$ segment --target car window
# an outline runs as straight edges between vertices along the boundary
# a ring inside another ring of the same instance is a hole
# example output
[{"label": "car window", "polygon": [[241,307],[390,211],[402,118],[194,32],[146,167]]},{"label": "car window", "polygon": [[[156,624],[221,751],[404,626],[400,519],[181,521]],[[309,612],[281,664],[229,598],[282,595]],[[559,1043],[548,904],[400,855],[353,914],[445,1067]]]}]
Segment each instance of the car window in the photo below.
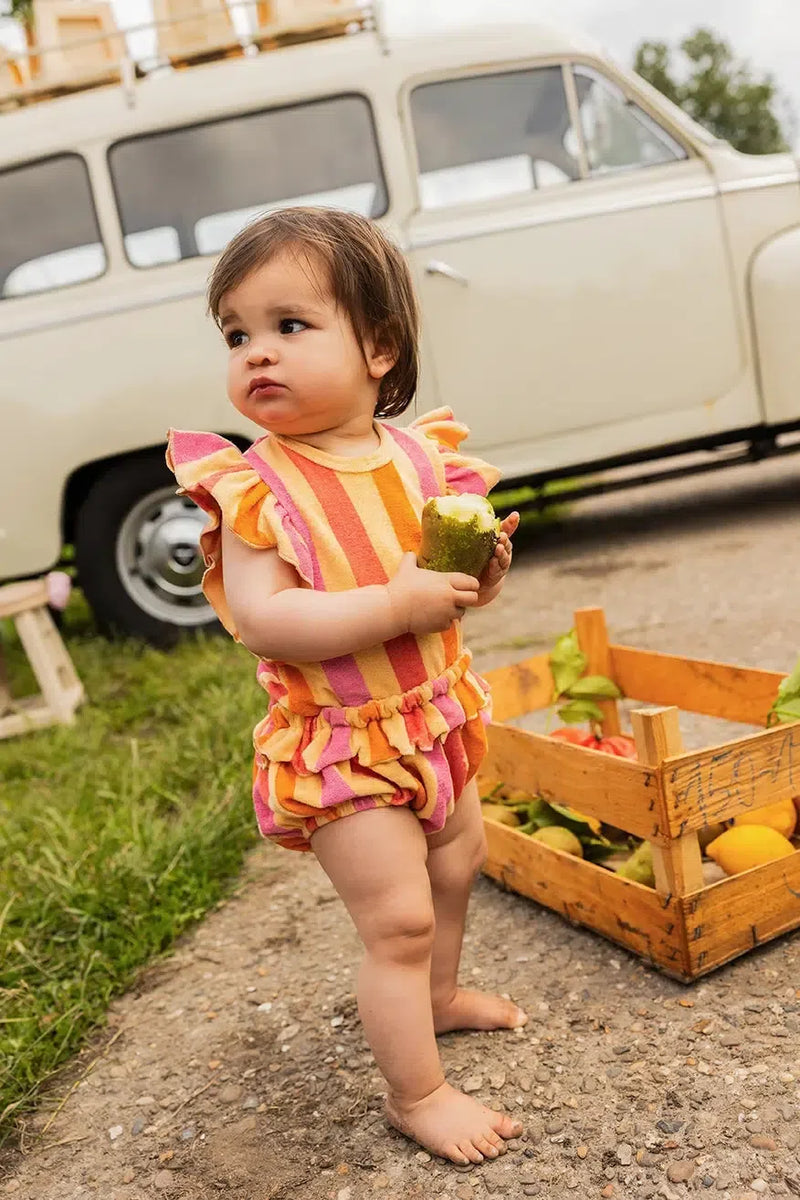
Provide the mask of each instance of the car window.
[{"label": "car window", "polygon": [[108,154],[129,260],[138,267],[218,253],[243,226],[269,207],[311,203],[355,210],[368,217],[378,217],[387,210],[387,196],[370,106],[362,96],[346,95],[309,103],[245,114],[204,124],[154,133],[117,143]]},{"label": "car window", "polygon": [[66,154],[3,171],[0,175],[0,300],[61,288],[101,276],[106,268],[106,257],[100,236],[85,160],[74,154]]},{"label": "car window", "polygon": [[590,173],[594,175],[661,164],[688,157],[683,147],[610,81],[588,68],[577,67],[574,72],[582,131]]},{"label": "car window", "polygon": [[580,174],[561,67],[544,67],[539,69],[486,74],[438,81],[417,86],[411,94],[410,107],[418,158],[420,203],[427,210],[455,204],[473,203],[526,193],[577,179]]}]

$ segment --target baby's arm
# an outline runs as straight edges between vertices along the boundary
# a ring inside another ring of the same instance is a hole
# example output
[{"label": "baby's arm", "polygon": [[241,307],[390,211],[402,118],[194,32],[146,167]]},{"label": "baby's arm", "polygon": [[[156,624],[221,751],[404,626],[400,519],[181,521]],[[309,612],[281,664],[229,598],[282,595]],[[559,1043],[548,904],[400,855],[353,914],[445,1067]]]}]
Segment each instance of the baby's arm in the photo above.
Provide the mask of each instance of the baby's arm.
[{"label": "baby's arm", "polygon": [[243,644],[258,657],[287,662],[319,662],[383,643],[406,632],[425,633],[443,630],[478,601],[478,581],[468,576],[419,570],[413,554],[405,554],[397,574],[385,585],[365,586],[338,592],[320,592],[301,587],[295,570],[273,550],[254,549],[243,542],[222,525],[222,555],[226,599]]}]

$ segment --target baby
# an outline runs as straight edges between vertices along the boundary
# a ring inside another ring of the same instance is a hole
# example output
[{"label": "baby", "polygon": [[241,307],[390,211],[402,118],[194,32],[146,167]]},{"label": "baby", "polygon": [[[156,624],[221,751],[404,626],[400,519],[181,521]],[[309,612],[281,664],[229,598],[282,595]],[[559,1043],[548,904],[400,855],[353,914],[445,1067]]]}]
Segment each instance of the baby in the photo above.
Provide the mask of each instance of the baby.
[{"label": "baby", "polygon": [[237,234],[218,261],[209,286],[209,307],[229,347],[227,389],[232,405],[266,432],[245,454],[217,434],[170,431],[168,461],[182,489],[210,514],[202,539],[205,593],[229,632],[259,658],[257,678],[270,697],[266,715],[254,731],[253,801],[261,833],[284,848],[312,851],[340,895],[365,947],[356,990],[364,1032],[387,1084],[388,1121],[433,1153],[463,1165],[497,1156],[522,1126],[445,1082],[435,1036],[450,1030],[516,1028],[528,1018],[511,1000],[458,987],[457,977],[469,894],[486,852],[475,774],[485,753],[489,695],[462,643],[461,617],[498,597],[509,567],[517,513],[505,518],[494,556],[481,578],[423,570],[416,563],[422,507],[434,495],[488,492],[500,475],[494,468],[459,451],[468,431],[444,408],[420,417],[404,430],[384,422],[406,411],[415,394],[418,366],[418,310],[406,261],[378,227],[352,213],[294,207],[267,215]]}]

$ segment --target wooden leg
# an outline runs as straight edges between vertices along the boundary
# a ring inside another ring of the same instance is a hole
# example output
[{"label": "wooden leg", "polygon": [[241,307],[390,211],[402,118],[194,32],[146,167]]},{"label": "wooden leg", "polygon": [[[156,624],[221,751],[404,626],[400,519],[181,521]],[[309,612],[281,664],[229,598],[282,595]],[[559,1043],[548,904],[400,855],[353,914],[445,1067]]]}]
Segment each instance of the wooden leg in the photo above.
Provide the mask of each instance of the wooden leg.
[{"label": "wooden leg", "polygon": [[65,724],[74,721],[74,709],[83,697],[83,689],[58,631],[47,608],[41,607],[17,615],[16,622],[17,631],[40,687],[45,701],[55,720]]},{"label": "wooden leg", "polygon": [[[697,834],[693,832],[660,845],[653,844],[653,859],[657,893],[662,895],[684,896],[703,888],[702,858]],[[679,711],[677,706],[659,709],[634,711],[631,716],[639,761],[652,766],[660,766],[664,759],[681,754],[683,747],[679,726]],[[661,828],[665,828],[667,817],[663,790],[660,786]]]},{"label": "wooden leg", "polygon": [[[602,608],[585,608],[576,611],[574,615],[576,633],[581,650],[587,658],[588,665],[587,670],[588,674],[598,674],[613,679],[608,637],[604,613]],[[602,727],[604,736],[615,736],[620,734],[620,722],[616,700],[605,700],[597,702],[603,714]]]}]

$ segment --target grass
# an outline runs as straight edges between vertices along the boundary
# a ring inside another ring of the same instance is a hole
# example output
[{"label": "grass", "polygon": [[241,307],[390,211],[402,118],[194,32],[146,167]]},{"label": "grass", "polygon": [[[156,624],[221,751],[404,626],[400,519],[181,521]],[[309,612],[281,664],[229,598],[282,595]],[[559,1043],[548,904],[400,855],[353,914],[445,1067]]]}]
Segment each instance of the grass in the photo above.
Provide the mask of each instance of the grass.
[{"label": "grass", "polygon": [[[253,659],[227,639],[206,637],[164,653],[135,642],[107,642],[97,637],[79,593],[66,612],[64,634],[89,698],[73,727],[56,727],[0,743],[0,1144],[12,1131],[15,1119],[31,1106],[44,1080],[78,1049],[86,1034],[101,1022],[110,1000],[129,986],[142,964],[165,950],[233,886],[246,849],[257,840],[249,791],[251,729],[266,700],[254,684]],[[23,653],[4,626],[4,643],[14,695],[34,689]]]}]

